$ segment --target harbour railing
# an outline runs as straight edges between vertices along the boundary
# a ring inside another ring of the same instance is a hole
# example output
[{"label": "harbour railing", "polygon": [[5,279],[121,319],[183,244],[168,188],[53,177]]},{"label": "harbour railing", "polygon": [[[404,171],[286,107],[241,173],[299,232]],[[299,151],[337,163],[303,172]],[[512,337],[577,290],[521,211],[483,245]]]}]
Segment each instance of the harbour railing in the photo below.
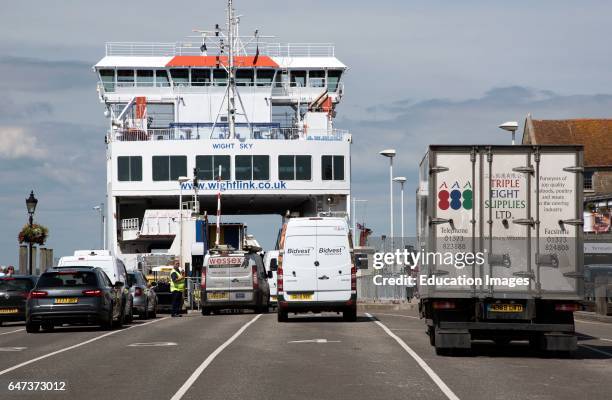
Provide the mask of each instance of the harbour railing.
[{"label": "harbour railing", "polygon": [[[213,131],[211,126],[200,126],[182,127],[140,129],[136,128],[125,128],[113,129],[109,134],[110,141],[157,141],[180,140],[210,140],[229,139],[229,131],[227,126],[216,127]],[[303,140],[326,141],[351,141],[351,136],[348,130],[336,129],[302,129],[291,127],[236,127],[236,133],[237,139],[267,140]]]},{"label": "harbour railing", "polygon": [[[143,56],[156,57],[186,55],[204,55],[201,49],[201,43],[195,42],[106,42],[106,56]],[[331,43],[270,43],[261,42],[257,43],[246,43],[238,49],[237,55],[255,56],[259,51],[259,54],[274,57],[331,57],[335,56],[335,46]],[[216,55],[222,54],[218,43],[213,43],[206,42],[206,55]]]}]

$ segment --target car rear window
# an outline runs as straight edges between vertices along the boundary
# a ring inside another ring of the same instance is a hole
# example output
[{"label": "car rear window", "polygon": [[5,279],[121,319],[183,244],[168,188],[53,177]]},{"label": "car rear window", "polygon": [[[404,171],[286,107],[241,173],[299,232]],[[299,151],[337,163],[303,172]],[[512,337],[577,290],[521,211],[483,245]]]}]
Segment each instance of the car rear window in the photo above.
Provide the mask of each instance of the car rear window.
[{"label": "car rear window", "polygon": [[13,278],[0,278],[0,291],[27,291],[31,290],[33,286],[31,280],[27,279]]},{"label": "car rear window", "polygon": [[44,273],[39,279],[37,286],[38,288],[51,287],[74,287],[97,286],[98,284],[97,278],[95,272],[81,271],[76,271],[72,272],[66,271],[60,272],[52,272]]}]

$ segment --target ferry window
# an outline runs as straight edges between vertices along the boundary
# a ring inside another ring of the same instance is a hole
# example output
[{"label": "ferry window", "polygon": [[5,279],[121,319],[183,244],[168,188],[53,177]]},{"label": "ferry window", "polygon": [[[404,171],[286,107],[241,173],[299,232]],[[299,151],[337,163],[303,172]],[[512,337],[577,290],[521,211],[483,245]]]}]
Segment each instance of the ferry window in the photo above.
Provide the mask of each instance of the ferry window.
[{"label": "ferry window", "polygon": [[137,70],[136,77],[136,86],[143,87],[149,87],[153,86],[153,70]]},{"label": "ferry window", "polygon": [[170,72],[174,85],[179,86],[187,86],[189,83],[189,70],[187,69],[170,69]]},{"label": "ferry window", "polygon": [[271,85],[274,78],[275,71],[272,69],[258,69],[257,72],[257,86],[269,86]]},{"label": "ferry window", "polygon": [[322,157],[322,180],[344,180],[344,156],[335,156],[327,155]]},{"label": "ferry window", "polygon": [[299,155],[296,156],[292,155],[279,155],[278,160],[278,174],[280,180],[311,180],[311,156]]},{"label": "ferry window", "polygon": [[191,78],[192,86],[206,86],[210,84],[210,69],[192,69],[191,72]]},{"label": "ferry window", "polygon": [[181,176],[187,176],[187,156],[153,156],[153,181],[169,181],[176,180]]},{"label": "ferry window", "polygon": [[226,70],[221,68],[216,68],[218,69],[213,69],[213,82],[215,86],[226,86],[227,84],[227,72]]},{"label": "ferry window", "polygon": [[306,71],[290,71],[290,80],[291,86],[304,87],[306,86]]},{"label": "ferry window", "polygon": [[131,70],[118,70],[117,73],[117,85],[120,87],[126,87],[133,86],[134,84],[134,70],[129,69]]},{"label": "ferry window", "polygon": [[197,178],[203,180],[215,180],[218,178],[219,168],[219,164],[221,167],[221,180],[231,180],[230,161],[230,156],[226,155],[198,155],[196,158]]},{"label": "ferry window", "polygon": [[142,157],[138,156],[120,156],[117,158],[118,162],[118,181],[142,181]]},{"label": "ferry window", "polygon": [[313,70],[309,71],[309,86],[312,87],[324,87],[325,85],[325,71],[323,70]]},{"label": "ferry window", "polygon": [[254,70],[252,69],[237,69],[236,72],[236,85],[239,86],[251,86],[253,85],[254,77]]},{"label": "ferry window", "polygon": [[159,87],[169,87],[170,85],[168,75],[166,70],[156,70],[156,86]]},{"label": "ferry window", "polygon": [[244,155],[244,156],[235,156],[235,170],[236,180],[269,180],[269,156],[259,155]]},{"label": "ferry window", "polygon": [[101,69],[103,70],[99,70],[100,77],[105,91],[109,91],[110,92],[114,91],[115,79],[115,71],[111,69]]},{"label": "ferry window", "polygon": [[327,88],[329,92],[336,92],[337,90],[340,79],[342,72],[341,70],[329,70],[328,73],[327,84]]}]

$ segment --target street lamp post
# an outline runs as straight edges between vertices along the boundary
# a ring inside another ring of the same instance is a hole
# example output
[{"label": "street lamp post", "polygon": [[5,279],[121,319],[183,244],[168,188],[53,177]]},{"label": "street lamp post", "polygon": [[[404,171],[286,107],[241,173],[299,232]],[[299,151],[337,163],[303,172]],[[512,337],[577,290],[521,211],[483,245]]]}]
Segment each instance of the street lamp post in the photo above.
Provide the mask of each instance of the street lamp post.
[{"label": "street lamp post", "polygon": [[[26,199],[26,203],[27,211],[29,215],[29,221],[30,229],[33,225],[33,217],[38,201],[34,196],[33,190],[32,190],[29,197]],[[32,243],[31,241],[28,243],[29,247],[29,254],[28,271],[29,275],[33,275],[33,258]]]},{"label": "street lamp post", "polygon": [[518,128],[518,122],[514,121],[508,121],[498,126],[500,128],[506,131],[511,132],[512,136],[512,145],[515,145],[515,135],[516,131]]},{"label": "street lamp post", "polygon": [[407,180],[406,177],[401,176],[393,179],[393,181],[400,183],[401,189],[401,239],[402,251],[404,248],[404,195],[404,184]]},{"label": "street lamp post", "polygon": [[390,173],[389,177],[390,189],[390,230],[389,237],[393,242],[394,232],[393,209],[393,158],[395,157],[396,153],[395,149],[386,149],[379,152],[382,156],[389,158],[390,164]]},{"label": "street lamp post", "polygon": [[106,248],[105,231],[105,224],[104,207],[104,203],[100,203],[100,205],[95,206],[94,205],[93,210],[98,211],[100,215],[101,229],[100,227],[101,239],[100,241],[101,249],[105,250]]},{"label": "street lamp post", "polygon": [[179,195],[179,240],[180,250],[179,254],[180,264],[182,268],[183,266],[183,227],[182,204],[182,184],[190,180],[187,176],[181,176],[178,178],[179,188],[180,186]]}]

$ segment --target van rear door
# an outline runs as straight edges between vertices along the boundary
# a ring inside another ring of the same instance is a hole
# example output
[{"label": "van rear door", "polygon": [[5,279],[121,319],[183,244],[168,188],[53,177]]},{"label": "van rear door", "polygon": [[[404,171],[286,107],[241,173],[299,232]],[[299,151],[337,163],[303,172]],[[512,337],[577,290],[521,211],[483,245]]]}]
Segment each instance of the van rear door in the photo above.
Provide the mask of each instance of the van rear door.
[{"label": "van rear door", "polygon": [[284,250],[282,266],[283,270],[283,281],[286,301],[317,301],[317,292],[316,259],[316,225],[312,224],[308,226],[293,226],[288,229],[284,245]]},{"label": "van rear door", "polygon": [[351,295],[351,270],[352,264],[346,224],[340,224],[335,221],[330,221],[320,220],[317,226],[317,247],[316,260],[318,264],[316,273],[317,277],[317,291],[318,301],[345,301],[350,299]]},{"label": "van rear door", "polygon": [[250,257],[248,257],[242,256],[231,258],[238,258],[241,263],[233,263],[228,266],[229,274],[230,296],[230,300],[243,301],[248,301],[252,300],[253,280],[252,267],[255,263]]},{"label": "van rear door", "polygon": [[[219,293],[220,299],[224,299],[226,300],[230,297],[228,293],[230,289],[229,274],[230,265],[227,263],[230,261],[228,257],[212,256],[208,258],[206,278],[206,288],[207,292],[227,292],[225,293]],[[211,299],[210,294],[207,298]]]}]

